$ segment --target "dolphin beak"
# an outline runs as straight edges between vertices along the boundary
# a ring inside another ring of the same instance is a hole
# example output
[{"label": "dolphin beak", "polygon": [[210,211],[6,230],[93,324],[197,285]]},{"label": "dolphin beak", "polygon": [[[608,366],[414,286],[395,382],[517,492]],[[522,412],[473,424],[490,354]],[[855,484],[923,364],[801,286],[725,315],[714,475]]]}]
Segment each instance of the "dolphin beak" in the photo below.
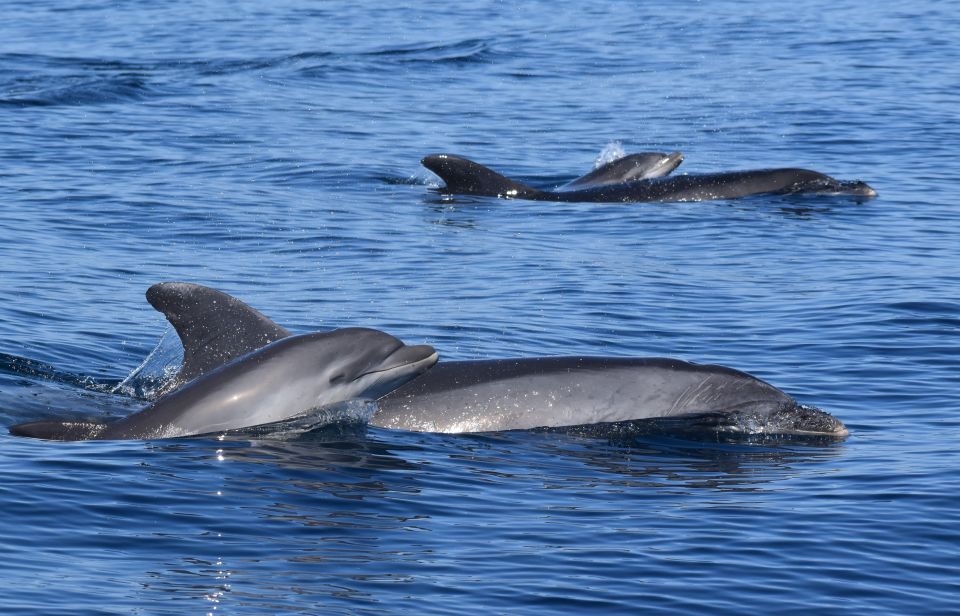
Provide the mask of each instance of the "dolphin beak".
[{"label": "dolphin beak", "polygon": [[436,350],[430,345],[417,345],[411,346],[403,345],[394,351],[376,366],[365,373],[358,376],[357,378],[371,374],[389,371],[409,367],[413,369],[406,371],[412,375],[419,375],[434,365],[438,360],[439,356]]},{"label": "dolphin beak", "polygon": [[847,195],[863,199],[871,199],[878,196],[878,192],[867,183],[860,180],[852,181],[839,181],[839,187],[838,194]]},{"label": "dolphin beak", "polygon": [[401,345],[376,366],[364,374],[358,376],[355,381],[365,376],[374,375],[374,382],[365,388],[363,396],[372,399],[378,399],[398,387],[424,373],[438,361],[438,353],[431,345],[419,345],[411,346]]},{"label": "dolphin beak", "polygon": [[683,154],[680,152],[671,152],[667,157],[662,166],[668,169],[667,173],[671,172],[679,166],[683,162],[684,158]]},{"label": "dolphin beak", "polygon": [[439,356],[436,350],[430,345],[421,345],[407,346],[405,345],[390,355],[387,361],[395,367],[411,365],[416,367],[419,373],[433,366],[438,360]]},{"label": "dolphin beak", "polygon": [[841,421],[832,415],[815,407],[804,405],[798,405],[793,410],[790,416],[790,421],[793,429],[786,432],[801,435],[820,435],[841,438],[849,436],[849,431]]}]

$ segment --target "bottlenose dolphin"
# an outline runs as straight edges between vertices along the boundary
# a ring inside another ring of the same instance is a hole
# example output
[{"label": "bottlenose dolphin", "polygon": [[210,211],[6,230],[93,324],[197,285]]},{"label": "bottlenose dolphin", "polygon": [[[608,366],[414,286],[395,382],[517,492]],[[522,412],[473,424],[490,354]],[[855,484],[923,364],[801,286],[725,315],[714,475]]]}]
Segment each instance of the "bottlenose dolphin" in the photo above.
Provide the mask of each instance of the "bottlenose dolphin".
[{"label": "bottlenose dolphin", "polygon": [[13,434],[58,440],[156,438],[224,431],[283,420],[321,405],[354,398],[379,398],[371,425],[378,427],[455,433],[531,429],[542,429],[606,435],[612,430],[649,425],[649,421],[678,420],[677,430],[703,426],[728,431],[845,436],[844,424],[823,411],[800,405],[784,392],[748,374],[720,366],[698,365],[673,359],[562,357],[443,362],[431,368],[438,356],[430,346],[407,347],[393,337],[378,331],[354,328],[294,336],[236,298],[205,287],[183,283],[166,283],[152,287],[147,298],[169,318],[185,346],[183,367],[172,383],[187,382],[140,412],[110,424],[83,422],[35,422],[12,427]]},{"label": "bottlenose dolphin", "polygon": [[184,362],[179,374],[171,381],[176,388],[137,413],[111,423],[41,421],[11,427],[11,434],[59,440],[169,438],[239,429],[285,420],[320,407],[358,398],[375,399],[431,367],[439,357],[429,345],[407,346],[393,336],[373,329],[357,328],[293,335],[242,302],[213,289],[187,283],[163,283],[150,288],[147,299],[171,321],[184,346]]},{"label": "bottlenose dolphin", "polygon": [[648,358],[549,357],[441,362],[432,369],[381,398],[370,425],[404,430],[455,433],[535,429],[550,429],[575,432],[598,432],[654,419],[685,420],[687,426],[704,425],[725,431],[841,436],[848,434],[841,421],[818,409],[799,405],[792,397],[773,386],[744,372],[716,365],[699,365],[674,359]]},{"label": "bottlenose dolphin", "polygon": [[683,162],[683,155],[679,152],[666,153],[660,152],[642,152],[624,156],[600,166],[590,172],[559,187],[557,191],[568,191],[600,186],[604,186],[623,183],[638,180],[649,179],[667,176]]},{"label": "bottlenose dolphin", "polygon": [[877,195],[875,190],[862,181],[841,181],[814,171],[795,168],[766,169],[664,177],[634,180],[620,183],[596,185],[576,190],[554,191],[540,190],[510,179],[478,163],[450,154],[434,154],[421,159],[422,164],[446,183],[440,193],[463,194],[543,201],[576,202],[648,202],[695,201],[736,198],[761,194],[810,194],[845,195],[871,199]]}]

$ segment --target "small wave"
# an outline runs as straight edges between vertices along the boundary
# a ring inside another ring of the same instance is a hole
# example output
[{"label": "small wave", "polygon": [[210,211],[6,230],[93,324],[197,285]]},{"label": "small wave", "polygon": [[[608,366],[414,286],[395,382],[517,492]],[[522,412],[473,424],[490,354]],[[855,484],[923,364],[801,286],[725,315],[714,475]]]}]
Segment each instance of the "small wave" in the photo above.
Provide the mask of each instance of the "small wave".
[{"label": "small wave", "polygon": [[444,44],[427,44],[356,51],[307,51],[280,56],[253,58],[183,58],[171,57],[145,62],[131,62],[94,58],[69,58],[30,54],[0,54],[0,62],[4,63],[7,72],[0,78],[0,107],[76,106],[121,103],[154,97],[163,92],[157,82],[176,84],[189,83],[193,78],[279,70],[288,70],[308,76],[329,70],[366,71],[388,69],[398,64],[417,63],[451,64],[485,62],[490,52],[489,43],[479,38]]},{"label": "small wave", "polygon": [[934,301],[905,301],[891,303],[887,305],[892,311],[904,312],[912,314],[953,315],[960,313],[960,304],[952,302]]},{"label": "small wave", "polygon": [[283,421],[231,431],[224,437],[236,437],[275,440],[296,440],[304,438],[316,439],[341,438],[348,436],[356,436],[365,434],[367,426],[377,409],[376,402],[368,400],[352,400],[329,406],[315,409]]},{"label": "small wave", "polygon": [[312,51],[277,57],[271,57],[256,59],[211,59],[187,61],[177,60],[165,62],[165,68],[192,68],[197,74],[205,76],[221,75],[257,71],[262,71],[288,65],[297,65],[303,63],[312,63],[329,60],[338,56],[335,52]]},{"label": "small wave", "polygon": [[428,171],[424,169],[410,176],[391,176],[383,175],[376,178],[385,184],[390,185],[429,186],[434,187],[439,187],[440,183],[434,175]]},{"label": "small wave", "polygon": [[0,97],[0,106],[25,107],[61,106],[109,104],[140,100],[149,96],[154,92],[146,80],[138,76],[126,75],[116,75],[105,77],[45,77],[40,80],[16,80],[6,86]]},{"label": "small wave", "polygon": [[456,63],[479,62],[484,61],[489,51],[488,43],[481,39],[470,39],[453,43],[437,45],[425,45],[382,49],[365,53],[360,55],[379,57],[392,57],[397,58],[404,62],[419,62]]},{"label": "small wave", "polygon": [[0,372],[16,376],[37,378],[100,392],[109,390],[111,383],[106,381],[101,381],[89,376],[77,374],[61,370],[49,364],[40,361],[7,354],[0,353]]},{"label": "small wave", "polygon": [[[432,44],[351,52],[321,51],[307,51],[283,56],[259,58],[185,60],[167,60],[157,68],[190,68],[202,76],[221,75],[290,67],[297,72],[310,74],[320,70],[354,67],[359,60],[364,71],[398,63],[431,63],[450,64],[484,62],[488,58],[490,51],[488,43],[478,38],[448,44],[436,45]],[[376,66],[369,66],[371,59],[376,61]]]},{"label": "small wave", "polygon": [[130,62],[121,60],[85,57],[71,57],[39,54],[17,53],[0,53],[0,63],[3,63],[5,69],[4,76],[29,76],[39,72],[46,73],[56,72],[63,76],[78,72],[91,73],[135,73],[149,70],[150,66],[144,63]]}]

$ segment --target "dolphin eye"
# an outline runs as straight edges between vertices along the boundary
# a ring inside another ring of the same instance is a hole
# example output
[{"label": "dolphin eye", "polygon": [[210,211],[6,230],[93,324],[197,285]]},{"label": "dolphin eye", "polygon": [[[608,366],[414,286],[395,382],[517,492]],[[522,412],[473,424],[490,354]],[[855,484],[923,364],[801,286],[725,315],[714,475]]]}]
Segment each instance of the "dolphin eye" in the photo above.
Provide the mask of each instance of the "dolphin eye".
[{"label": "dolphin eye", "polygon": [[340,382],[345,380],[346,376],[344,373],[338,373],[330,378],[329,382],[331,383],[329,384],[336,384]]}]

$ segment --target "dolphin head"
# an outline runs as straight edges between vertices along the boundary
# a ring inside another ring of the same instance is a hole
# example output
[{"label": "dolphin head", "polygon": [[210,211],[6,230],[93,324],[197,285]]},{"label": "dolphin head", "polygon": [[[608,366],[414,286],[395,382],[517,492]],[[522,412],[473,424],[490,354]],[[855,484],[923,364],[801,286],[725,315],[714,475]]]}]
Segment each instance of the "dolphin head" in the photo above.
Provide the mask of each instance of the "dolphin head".
[{"label": "dolphin head", "polygon": [[877,197],[877,191],[865,182],[858,180],[850,181],[841,182],[841,194],[850,195],[856,197],[861,197],[867,199]]},{"label": "dolphin head", "polygon": [[841,421],[830,414],[815,407],[798,404],[783,406],[768,417],[768,432],[778,434],[808,436],[845,437],[849,435],[849,431]]},{"label": "dolphin head", "polygon": [[674,374],[674,388],[671,393],[676,401],[674,405],[678,412],[671,414],[681,418],[685,413],[691,418],[690,427],[697,429],[705,428],[722,432],[756,435],[783,435],[845,437],[849,432],[840,420],[817,408],[799,404],[793,397],[776,387],[747,373],[723,366],[690,364],[675,361],[673,367],[691,376],[693,381],[681,379]]},{"label": "dolphin head", "polygon": [[745,408],[726,415],[713,418],[713,427],[721,432],[759,436],[783,436],[829,438],[843,438],[849,435],[849,431],[841,421],[830,414],[817,408],[792,402],[774,408],[764,407]]},{"label": "dolphin head", "polygon": [[798,183],[789,190],[786,194],[799,193],[806,193],[820,195],[850,196],[858,200],[872,199],[878,196],[878,192],[866,182],[859,180],[839,180],[829,176],[807,170],[797,170],[797,172],[808,176],[805,180]]},{"label": "dolphin head", "polygon": [[317,406],[358,398],[376,399],[426,371],[438,361],[438,354],[431,345],[408,346],[398,339],[378,330],[363,328],[344,328],[328,332],[309,334],[293,337],[303,349],[298,353],[302,358],[302,363],[298,371],[306,375],[313,382],[316,389]]},{"label": "dolphin head", "polygon": [[622,181],[627,182],[657,178],[667,176],[683,162],[683,155],[679,152],[666,153],[662,152],[642,152],[627,156],[616,162],[626,165]]},{"label": "dolphin head", "polygon": [[825,411],[790,400],[786,402],[756,401],[725,412],[708,412],[692,416],[685,428],[730,434],[778,436],[841,438],[848,436],[850,432],[841,421]]},{"label": "dolphin head", "polygon": [[317,332],[283,338],[207,373],[157,401],[154,405],[120,422],[103,433],[103,438],[163,438],[241,429],[288,420],[310,411],[358,399],[374,399],[424,372],[438,360],[436,351],[428,345],[408,346],[393,336],[376,330],[363,328],[345,328],[324,332]]}]

